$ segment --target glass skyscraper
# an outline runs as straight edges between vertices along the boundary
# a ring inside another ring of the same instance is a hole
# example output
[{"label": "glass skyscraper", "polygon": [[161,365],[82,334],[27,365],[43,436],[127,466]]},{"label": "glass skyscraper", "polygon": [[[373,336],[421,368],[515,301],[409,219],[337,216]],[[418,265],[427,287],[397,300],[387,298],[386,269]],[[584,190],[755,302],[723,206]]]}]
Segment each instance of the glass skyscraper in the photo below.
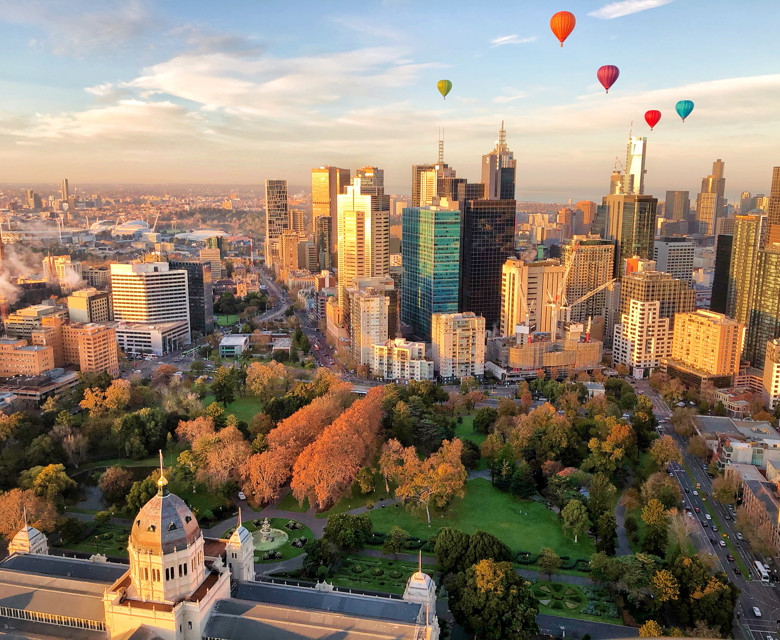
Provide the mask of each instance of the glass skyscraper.
[{"label": "glass skyscraper", "polygon": [[615,264],[614,277],[620,277],[624,259],[635,256],[648,260],[654,259],[654,240],[656,221],[657,198],[647,195],[612,194],[605,197],[598,208],[592,231],[599,234],[603,239],[616,241]]},{"label": "glass skyscraper", "polygon": [[458,297],[460,270],[461,213],[444,199],[439,206],[412,207],[403,209],[402,220],[402,253],[403,273],[401,291],[401,321],[411,327],[414,335],[422,340],[431,340],[431,318],[433,313],[453,313],[458,311]]}]

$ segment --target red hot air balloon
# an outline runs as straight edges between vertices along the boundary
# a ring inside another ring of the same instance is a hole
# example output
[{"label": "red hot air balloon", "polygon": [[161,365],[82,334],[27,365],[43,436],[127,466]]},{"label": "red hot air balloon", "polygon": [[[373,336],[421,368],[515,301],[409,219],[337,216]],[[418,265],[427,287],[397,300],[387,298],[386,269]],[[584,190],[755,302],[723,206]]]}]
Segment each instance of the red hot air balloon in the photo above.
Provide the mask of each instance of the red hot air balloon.
[{"label": "red hot air balloon", "polygon": [[661,112],[657,110],[648,110],[645,114],[645,119],[647,123],[650,127],[652,131],[655,125],[657,125],[661,118]]},{"label": "red hot air balloon", "polygon": [[617,66],[611,65],[604,65],[598,69],[597,74],[598,79],[607,92],[619,77],[619,70]]},{"label": "red hot air balloon", "polygon": [[576,22],[575,16],[571,13],[567,11],[560,11],[552,16],[550,23],[551,30],[560,42],[560,46],[563,47],[563,43],[574,29]]}]

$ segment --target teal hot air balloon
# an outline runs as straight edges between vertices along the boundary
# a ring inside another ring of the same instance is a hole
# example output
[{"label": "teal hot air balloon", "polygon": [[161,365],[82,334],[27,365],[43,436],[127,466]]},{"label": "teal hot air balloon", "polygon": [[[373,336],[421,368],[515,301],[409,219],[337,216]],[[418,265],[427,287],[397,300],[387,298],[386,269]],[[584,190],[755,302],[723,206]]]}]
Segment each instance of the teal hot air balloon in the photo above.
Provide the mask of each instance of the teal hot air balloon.
[{"label": "teal hot air balloon", "polygon": [[437,87],[442,96],[446,99],[446,97],[451,90],[453,86],[451,80],[443,79],[437,82]]},{"label": "teal hot air balloon", "polygon": [[678,114],[682,119],[683,123],[689,115],[690,115],[694,108],[694,103],[690,100],[680,100],[676,105],[676,110]]}]

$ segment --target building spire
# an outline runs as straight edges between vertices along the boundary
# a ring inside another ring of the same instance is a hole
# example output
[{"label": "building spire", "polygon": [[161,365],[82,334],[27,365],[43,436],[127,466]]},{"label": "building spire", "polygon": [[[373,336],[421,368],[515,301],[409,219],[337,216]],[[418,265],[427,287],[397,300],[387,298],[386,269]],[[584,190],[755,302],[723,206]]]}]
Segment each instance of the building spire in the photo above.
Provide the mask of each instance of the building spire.
[{"label": "building spire", "polygon": [[503,149],[506,145],[506,133],[504,127],[504,122],[502,119],[499,134],[499,147]]},{"label": "building spire", "polygon": [[241,507],[239,507],[238,510],[238,517],[237,528],[241,526],[242,524]]},{"label": "building spire", "polygon": [[164,475],[164,466],[162,450],[160,448],[159,452],[160,462],[160,477],[157,483],[158,487],[158,495],[164,496],[168,494],[167,487],[168,482]]},{"label": "building spire", "polygon": [[444,145],[443,132],[443,128],[439,128],[438,152],[438,163],[443,166],[444,163]]},{"label": "building spire", "polygon": [[418,572],[421,573],[422,573],[421,551],[421,548],[418,553]]}]

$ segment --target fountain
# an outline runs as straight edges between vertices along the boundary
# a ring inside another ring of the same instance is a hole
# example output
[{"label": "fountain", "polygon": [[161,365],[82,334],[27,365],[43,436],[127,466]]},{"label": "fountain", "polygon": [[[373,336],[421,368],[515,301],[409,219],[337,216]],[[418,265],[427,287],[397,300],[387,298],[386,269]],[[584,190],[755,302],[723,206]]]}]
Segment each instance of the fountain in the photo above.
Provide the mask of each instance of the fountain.
[{"label": "fountain", "polygon": [[269,519],[266,516],[260,530],[262,543],[269,543],[274,541],[273,531],[272,531]]},{"label": "fountain", "polygon": [[288,541],[289,537],[288,533],[281,529],[272,527],[269,519],[265,518],[259,530],[255,531],[253,534],[254,548],[259,551],[270,551],[282,546]]}]

